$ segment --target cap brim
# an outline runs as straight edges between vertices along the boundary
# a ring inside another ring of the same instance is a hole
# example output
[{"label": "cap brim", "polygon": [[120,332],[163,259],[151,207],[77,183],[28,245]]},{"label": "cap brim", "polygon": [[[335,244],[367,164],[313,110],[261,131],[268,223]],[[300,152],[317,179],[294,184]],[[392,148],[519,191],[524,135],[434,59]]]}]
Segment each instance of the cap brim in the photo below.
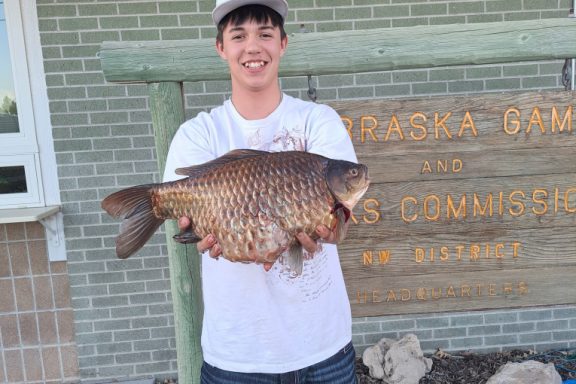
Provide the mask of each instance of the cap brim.
[{"label": "cap brim", "polygon": [[238,8],[245,5],[250,5],[250,4],[267,6],[279,13],[283,20],[285,20],[287,15],[288,9],[288,3],[284,0],[269,0],[265,1],[249,0],[230,0],[218,6],[213,10],[212,15],[213,20],[216,25],[229,13]]}]

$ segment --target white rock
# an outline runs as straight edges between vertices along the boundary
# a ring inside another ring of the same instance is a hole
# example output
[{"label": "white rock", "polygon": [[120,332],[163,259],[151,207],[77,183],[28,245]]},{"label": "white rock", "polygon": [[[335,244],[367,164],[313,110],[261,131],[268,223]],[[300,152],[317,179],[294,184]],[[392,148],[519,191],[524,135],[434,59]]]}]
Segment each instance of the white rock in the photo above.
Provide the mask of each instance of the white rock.
[{"label": "white rock", "polygon": [[524,384],[528,383],[533,384],[562,384],[562,379],[552,363],[544,364],[537,361],[530,360],[520,363],[508,363],[498,369],[495,375],[492,376],[485,384]]},{"label": "white rock", "polygon": [[388,384],[418,384],[419,380],[432,368],[432,360],[424,357],[418,340],[416,336],[412,334],[408,334],[398,341],[391,339],[383,338],[375,345],[366,349],[363,354],[363,362],[369,369],[370,376],[377,379],[381,379]]}]

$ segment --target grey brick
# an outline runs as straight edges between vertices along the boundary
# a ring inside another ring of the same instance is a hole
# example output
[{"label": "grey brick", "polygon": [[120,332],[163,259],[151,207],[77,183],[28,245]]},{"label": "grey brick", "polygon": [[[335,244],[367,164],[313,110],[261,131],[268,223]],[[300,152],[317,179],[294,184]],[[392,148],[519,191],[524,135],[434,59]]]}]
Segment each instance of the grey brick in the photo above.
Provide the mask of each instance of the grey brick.
[{"label": "grey brick", "polygon": [[155,362],[157,363],[145,364],[140,364],[136,366],[136,373],[140,374],[145,373],[153,373],[169,371],[170,369],[170,364],[166,362]]},{"label": "grey brick", "polygon": [[159,40],[160,36],[160,32],[158,30],[150,29],[139,29],[137,30],[128,30],[120,32],[122,40],[125,41],[146,41]]},{"label": "grey brick", "polygon": [[122,3],[118,5],[120,14],[148,14],[157,12],[157,2],[138,2],[136,3],[130,3],[122,4]]},{"label": "grey brick", "polygon": [[421,344],[421,349],[426,352],[430,352],[435,351],[439,348],[446,350],[450,349],[450,341],[448,340],[432,340],[430,341],[421,341],[420,346]]},{"label": "grey brick", "polygon": [[62,17],[73,16],[77,16],[77,10],[75,5],[64,5],[61,4],[57,5],[38,5],[37,7],[38,19],[47,18]]},{"label": "grey brick", "polygon": [[195,2],[185,1],[165,1],[167,2],[162,2],[158,4],[160,13],[177,13],[195,12],[197,11]]},{"label": "grey brick", "polygon": [[60,33],[45,33],[41,34],[40,39],[41,39],[41,43],[43,47],[53,45],[74,45],[80,43],[80,37],[78,33],[72,32],[62,32]]},{"label": "grey brick", "polygon": [[418,18],[396,19],[392,19],[392,27],[397,28],[407,27],[411,27],[423,25],[428,25],[429,23],[429,19],[424,17],[420,17],[422,18]]},{"label": "grey brick", "polygon": [[518,343],[518,339],[516,335],[500,335],[498,336],[486,336],[484,339],[484,343],[486,346],[501,345],[509,345],[516,344]]},{"label": "grey brick", "polygon": [[449,326],[450,324],[450,319],[446,317],[444,318],[427,318],[417,319],[416,322],[416,327],[419,328],[445,328]]},{"label": "grey brick", "polygon": [[557,309],[553,310],[553,317],[556,319],[572,318],[576,318],[576,308],[560,308],[562,309]]},{"label": "grey brick", "polygon": [[135,353],[121,354],[116,354],[115,358],[117,363],[120,364],[138,363],[143,362],[147,362],[151,361],[151,354],[147,352],[139,352]]},{"label": "grey brick", "polygon": [[152,352],[152,359],[155,361],[166,361],[175,360],[176,358],[176,350],[159,350]]},{"label": "grey brick", "polygon": [[471,337],[469,338],[459,338],[451,339],[450,342],[450,348],[458,350],[466,349],[470,349],[475,347],[482,346],[483,342],[483,338],[481,337]]},{"label": "grey brick", "polygon": [[392,5],[388,6],[378,6],[373,9],[375,19],[376,18],[391,18],[406,17],[410,15],[410,6],[404,5]]},{"label": "grey brick", "polygon": [[484,90],[484,85],[483,81],[478,80],[476,81],[464,81],[448,82],[448,92],[453,92],[457,93],[462,92],[478,92]]},{"label": "grey brick", "polygon": [[108,367],[100,367],[98,371],[99,376],[104,377],[128,377],[128,376],[133,374],[134,370],[132,366],[112,366]]},{"label": "grey brick", "polygon": [[331,9],[309,9],[301,11],[299,9],[296,13],[298,21],[315,21],[313,22],[323,21],[334,20],[334,11]]},{"label": "grey brick", "polygon": [[178,26],[178,17],[175,15],[157,15],[155,16],[142,16],[138,19],[140,19],[140,26],[143,28],[153,28],[173,26]]},{"label": "grey brick", "polygon": [[499,325],[486,325],[484,326],[472,326],[468,328],[468,335],[472,336],[473,335],[481,335],[500,334],[501,332],[501,326]]},{"label": "grey brick", "polygon": [[517,11],[522,10],[522,0],[494,0],[486,2],[486,12],[498,12],[513,11]]},{"label": "grey brick", "polygon": [[484,321],[486,324],[499,323],[509,323],[516,322],[518,318],[517,313],[498,313],[494,314],[485,314],[484,317]]},{"label": "grey brick", "polygon": [[335,8],[335,16],[337,20],[363,19],[370,18],[372,13],[371,8],[367,7],[353,7],[349,8]]},{"label": "grey brick", "polygon": [[125,329],[130,329],[130,322],[127,320],[109,320],[105,321],[100,321],[94,322],[94,325],[95,331],[113,331]]},{"label": "grey brick", "polygon": [[100,344],[96,346],[96,350],[98,354],[112,354],[126,352],[132,352],[132,342],[114,342],[116,343]]},{"label": "grey brick", "polygon": [[447,4],[437,3],[432,3],[430,4],[415,4],[410,6],[411,16],[421,16],[442,15],[447,14]]},{"label": "grey brick", "polygon": [[108,15],[114,15],[118,13],[117,4],[82,4],[78,6],[78,12],[80,16],[87,16]]},{"label": "grey brick", "polygon": [[452,2],[448,4],[448,10],[450,14],[460,14],[467,13],[465,14],[474,13],[480,13],[484,11],[484,1],[476,1],[474,2]]},{"label": "grey brick", "polygon": [[124,296],[116,296],[112,297],[96,297],[92,299],[92,303],[94,307],[112,307],[123,306],[128,305],[128,297]]},{"label": "grey brick", "polygon": [[153,339],[155,340],[135,341],[134,344],[134,350],[137,351],[151,351],[155,350],[168,349],[169,345],[168,340],[166,339]]},{"label": "grey brick", "polygon": [[552,341],[552,333],[550,332],[543,332],[545,333],[540,333],[520,334],[519,336],[521,344],[522,343],[535,343],[548,342]]},{"label": "grey brick", "polygon": [[381,327],[382,331],[386,332],[389,331],[397,331],[401,332],[403,331],[415,329],[415,325],[416,325],[414,320],[397,320],[393,321],[384,321],[381,323]]},{"label": "grey brick", "polygon": [[420,94],[435,94],[446,93],[447,89],[447,84],[443,83],[433,83],[432,82],[428,83],[414,84],[412,86],[413,93],[417,95]]},{"label": "grey brick", "polygon": [[503,21],[503,16],[498,14],[483,14],[479,15],[471,15],[467,16],[467,22],[470,23],[479,23],[498,22]]},{"label": "grey brick", "polygon": [[150,330],[146,329],[138,329],[140,330],[118,331],[114,332],[114,341],[127,341],[144,340],[150,338]]},{"label": "grey brick", "polygon": [[199,30],[196,28],[176,28],[172,29],[161,29],[161,40],[180,40],[199,39]]},{"label": "grey brick", "polygon": [[340,99],[368,98],[374,98],[374,87],[370,86],[371,87],[356,87],[338,88],[338,95]]},{"label": "grey brick", "polygon": [[88,30],[93,29],[97,29],[98,25],[98,18],[80,17],[76,17],[68,19],[59,19],[58,22],[61,31],[80,31],[88,29]]},{"label": "grey brick", "polygon": [[153,328],[164,327],[168,325],[167,318],[163,316],[155,316],[157,317],[152,317],[136,318],[132,320],[132,326],[134,329],[143,328]]},{"label": "grey brick", "polygon": [[139,20],[137,16],[117,16],[115,17],[103,17],[99,18],[100,28],[103,29],[113,29],[117,30],[133,28],[139,28]]},{"label": "grey brick", "polygon": [[148,306],[143,305],[141,306],[134,306],[115,308],[110,308],[110,313],[112,318],[131,318],[146,315]]},{"label": "grey brick", "polygon": [[163,338],[174,337],[174,327],[163,327],[159,328],[151,329],[150,332],[152,338]]},{"label": "grey brick", "polygon": [[375,333],[366,333],[364,336],[365,342],[369,345],[374,345],[379,342],[382,338],[386,338],[395,340],[399,338],[399,336],[398,332],[387,332],[385,333],[379,332]]},{"label": "grey brick", "polygon": [[551,321],[545,321],[537,322],[536,325],[536,330],[539,331],[561,330],[567,329],[568,327],[568,320],[555,320]]},{"label": "grey brick", "polygon": [[566,330],[568,331],[564,331],[552,332],[553,340],[556,341],[572,341],[576,340],[576,330]]},{"label": "grey brick", "polygon": [[552,311],[550,310],[535,310],[531,311],[523,311],[519,312],[519,317],[520,321],[533,321],[548,320],[552,318]]},{"label": "grey brick", "polygon": [[130,295],[130,303],[133,304],[148,304],[152,303],[165,302],[166,300],[166,295],[163,293],[148,293],[146,294],[140,294]]},{"label": "grey brick", "polygon": [[502,325],[503,333],[521,333],[530,332],[535,330],[535,324],[533,323],[519,323],[517,324],[504,324]]},{"label": "grey brick", "polygon": [[437,338],[449,338],[462,337],[466,336],[467,331],[464,327],[458,328],[453,327],[451,328],[439,329],[435,329],[434,332],[434,337]]}]

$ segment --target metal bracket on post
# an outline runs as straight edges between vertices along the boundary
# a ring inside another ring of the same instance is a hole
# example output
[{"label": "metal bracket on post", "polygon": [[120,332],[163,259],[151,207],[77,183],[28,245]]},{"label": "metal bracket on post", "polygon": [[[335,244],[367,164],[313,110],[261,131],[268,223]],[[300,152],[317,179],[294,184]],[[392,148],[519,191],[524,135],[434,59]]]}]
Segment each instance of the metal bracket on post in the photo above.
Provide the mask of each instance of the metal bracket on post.
[{"label": "metal bracket on post", "polygon": [[[566,90],[576,90],[575,78],[576,68],[576,57],[571,59],[566,59],[562,69],[562,84]],[[569,18],[576,19],[575,11],[576,7],[576,0],[573,0],[573,5],[569,12]]]},{"label": "metal bracket on post", "polygon": [[313,87],[312,82],[312,76],[310,75],[308,75],[308,89],[307,94],[311,101],[316,102],[317,98],[317,92],[315,87]]}]

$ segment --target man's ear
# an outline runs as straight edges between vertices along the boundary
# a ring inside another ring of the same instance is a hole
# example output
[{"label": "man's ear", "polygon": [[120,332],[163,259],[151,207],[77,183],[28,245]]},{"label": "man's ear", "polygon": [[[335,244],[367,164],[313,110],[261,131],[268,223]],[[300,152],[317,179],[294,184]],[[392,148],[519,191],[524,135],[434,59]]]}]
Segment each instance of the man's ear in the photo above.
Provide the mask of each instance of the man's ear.
[{"label": "man's ear", "polygon": [[216,40],[216,45],[215,43],[217,53],[221,58],[225,60],[227,59],[223,48],[223,42],[218,40]]},{"label": "man's ear", "polygon": [[284,54],[286,50],[288,42],[288,37],[286,36],[282,39],[281,40],[281,47],[280,56],[282,57]]}]

